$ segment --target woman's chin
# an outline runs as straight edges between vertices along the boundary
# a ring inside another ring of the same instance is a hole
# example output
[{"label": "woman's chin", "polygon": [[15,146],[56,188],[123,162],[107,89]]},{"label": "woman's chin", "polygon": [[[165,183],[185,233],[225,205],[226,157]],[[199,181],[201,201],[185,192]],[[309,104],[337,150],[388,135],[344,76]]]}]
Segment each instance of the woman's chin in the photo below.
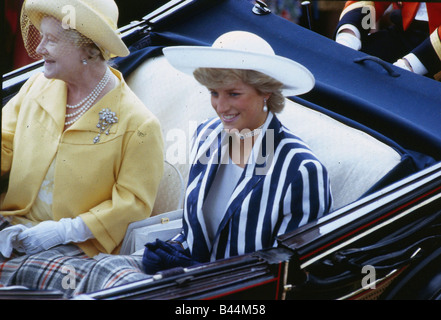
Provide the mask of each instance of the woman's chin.
[{"label": "woman's chin", "polygon": [[54,69],[55,69],[54,63],[46,62],[45,61],[43,71],[44,75],[46,78],[51,79],[56,78],[56,73]]}]

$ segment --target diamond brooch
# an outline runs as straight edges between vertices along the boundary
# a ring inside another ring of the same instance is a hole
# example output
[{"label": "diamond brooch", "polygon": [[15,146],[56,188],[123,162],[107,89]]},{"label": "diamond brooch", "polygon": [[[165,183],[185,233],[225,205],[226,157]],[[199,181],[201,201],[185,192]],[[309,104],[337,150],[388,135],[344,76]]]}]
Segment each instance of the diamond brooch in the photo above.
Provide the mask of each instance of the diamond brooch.
[{"label": "diamond brooch", "polygon": [[113,124],[118,122],[118,118],[116,116],[115,112],[113,112],[108,108],[103,108],[99,113],[99,121],[96,127],[100,129],[100,131],[97,136],[93,139],[94,144],[100,141],[100,137],[103,132],[107,135],[109,135],[109,131],[111,127]]}]

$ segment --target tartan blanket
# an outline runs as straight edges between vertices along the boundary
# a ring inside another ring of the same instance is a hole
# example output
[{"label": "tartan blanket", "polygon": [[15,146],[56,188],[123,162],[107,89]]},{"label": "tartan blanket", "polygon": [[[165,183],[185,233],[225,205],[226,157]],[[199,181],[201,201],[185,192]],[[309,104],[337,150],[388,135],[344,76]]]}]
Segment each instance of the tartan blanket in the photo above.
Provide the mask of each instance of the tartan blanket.
[{"label": "tartan blanket", "polygon": [[[144,273],[142,267],[142,256],[114,255],[103,255],[98,259],[90,258],[77,246],[72,244],[59,246],[33,255],[14,255],[8,259],[3,258],[0,253],[0,287],[15,286],[21,286],[33,290],[46,290],[62,292],[65,298],[72,298],[81,294],[93,292],[139,280],[150,278],[151,276]],[[3,221],[0,215],[0,226]]]},{"label": "tartan blanket", "polygon": [[0,231],[5,228],[11,225],[9,221],[4,217],[1,214],[0,217]]},{"label": "tartan blanket", "polygon": [[63,245],[32,255],[28,255],[18,256],[5,261],[0,261],[0,286],[22,286],[34,290],[50,290],[62,292],[65,298],[72,298],[80,294],[93,292],[112,287],[151,277],[142,271],[141,256],[106,255],[98,260],[87,256],[80,249],[74,245]]}]

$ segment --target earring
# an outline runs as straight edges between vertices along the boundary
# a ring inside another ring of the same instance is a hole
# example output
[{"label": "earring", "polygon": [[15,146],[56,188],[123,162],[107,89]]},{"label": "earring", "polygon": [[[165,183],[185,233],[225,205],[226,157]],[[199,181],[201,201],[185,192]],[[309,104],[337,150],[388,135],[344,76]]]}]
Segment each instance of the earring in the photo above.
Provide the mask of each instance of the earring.
[{"label": "earring", "polygon": [[83,65],[87,65],[88,64],[87,59],[83,59],[82,62]]},{"label": "earring", "polygon": [[263,113],[264,111],[265,113],[268,112],[267,101],[267,99],[264,99]]}]

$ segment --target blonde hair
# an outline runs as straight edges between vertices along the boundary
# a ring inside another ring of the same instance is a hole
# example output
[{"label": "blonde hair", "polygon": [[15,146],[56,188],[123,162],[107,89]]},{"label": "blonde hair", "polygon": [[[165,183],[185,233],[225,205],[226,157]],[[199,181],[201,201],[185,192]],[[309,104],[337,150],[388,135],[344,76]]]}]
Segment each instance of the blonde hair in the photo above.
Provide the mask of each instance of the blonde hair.
[{"label": "blonde hair", "polygon": [[265,95],[267,94],[271,94],[267,102],[268,109],[274,113],[282,112],[285,104],[285,99],[282,93],[283,84],[277,80],[263,73],[254,70],[232,69],[208,68],[197,68],[193,74],[196,80],[207,88],[215,89],[225,85],[229,85],[239,80],[248,85],[253,87],[260,93]]}]

